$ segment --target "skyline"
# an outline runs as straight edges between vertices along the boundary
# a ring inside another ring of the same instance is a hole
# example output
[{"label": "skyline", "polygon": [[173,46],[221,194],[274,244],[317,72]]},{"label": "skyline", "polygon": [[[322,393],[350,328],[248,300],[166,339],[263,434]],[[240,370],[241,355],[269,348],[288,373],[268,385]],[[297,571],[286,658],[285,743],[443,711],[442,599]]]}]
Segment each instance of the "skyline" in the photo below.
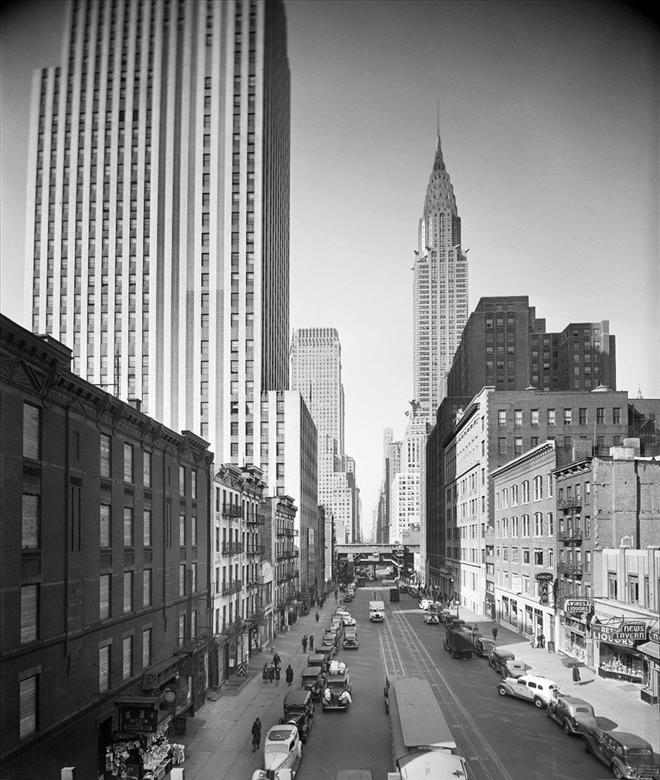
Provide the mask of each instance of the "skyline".
[{"label": "skyline", "polygon": [[[657,352],[657,267],[658,33],[623,3],[441,3],[312,2],[286,1],[292,90],[291,327],[336,327],[342,344],[346,406],[346,451],[355,457],[365,524],[370,523],[382,474],[382,431],[390,426],[401,439],[412,392],[412,254],[435,150],[436,108],[439,101],[442,148],[462,220],[464,249],[470,249],[470,313],[481,296],[525,294],[547,320],[549,329],[559,330],[571,321],[608,319],[617,341],[618,388],[660,397],[660,366],[645,358]],[[3,47],[3,187],[2,206],[1,311],[25,325],[30,319],[22,307],[22,269],[13,249],[25,234],[14,180],[20,168],[20,98],[28,99],[14,75],[23,70],[23,84],[30,84],[32,64],[51,65],[59,54],[53,26],[55,4],[28,4],[13,9],[20,20],[3,25],[10,45]]]}]

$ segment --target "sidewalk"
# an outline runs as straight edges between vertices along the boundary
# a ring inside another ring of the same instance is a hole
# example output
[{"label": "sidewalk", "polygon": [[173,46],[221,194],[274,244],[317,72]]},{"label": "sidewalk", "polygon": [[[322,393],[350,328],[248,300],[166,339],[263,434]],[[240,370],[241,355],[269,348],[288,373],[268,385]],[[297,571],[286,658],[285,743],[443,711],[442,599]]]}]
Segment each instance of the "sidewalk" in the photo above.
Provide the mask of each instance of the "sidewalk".
[{"label": "sidewalk", "polygon": [[[617,724],[613,729],[631,732],[645,739],[653,745],[655,751],[660,752],[660,712],[657,707],[647,704],[640,699],[641,685],[599,677],[596,673],[584,666],[580,667],[581,683],[575,683],[572,678],[572,670],[561,661],[566,657],[559,653],[549,653],[547,649],[535,648],[520,634],[498,625],[497,645],[508,649],[532,667],[531,673],[549,677],[559,685],[560,691],[579,697],[592,704],[597,716],[606,718]],[[460,616],[469,625],[478,624],[482,634],[490,638],[493,621],[483,616],[478,616],[461,605]]]},{"label": "sidewalk", "polygon": [[[220,780],[224,778],[250,778],[255,769],[262,768],[262,750],[251,752],[251,726],[258,715],[262,723],[262,741],[269,728],[278,723],[282,715],[282,703],[288,689],[284,672],[289,662],[294,670],[294,680],[291,687],[299,688],[301,671],[306,665],[307,653],[303,653],[301,643],[303,634],[314,636],[316,646],[320,646],[323,632],[336,608],[335,597],[331,595],[320,610],[320,622],[315,621],[316,608],[312,608],[309,614],[301,618],[285,632],[278,635],[267,649],[251,657],[247,682],[238,689],[220,690],[217,700],[208,700],[195,716],[186,720],[186,734],[176,739],[186,747],[185,774],[186,780]],[[263,681],[261,675],[264,663],[271,661],[275,651],[280,655],[282,662],[281,681],[269,683]]]}]

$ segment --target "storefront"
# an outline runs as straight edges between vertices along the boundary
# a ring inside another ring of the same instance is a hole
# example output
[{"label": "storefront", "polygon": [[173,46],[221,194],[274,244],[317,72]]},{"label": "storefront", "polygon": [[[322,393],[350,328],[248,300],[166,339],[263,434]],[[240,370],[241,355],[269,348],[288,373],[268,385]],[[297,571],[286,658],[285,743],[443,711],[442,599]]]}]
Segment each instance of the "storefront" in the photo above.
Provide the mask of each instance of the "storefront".
[{"label": "storefront", "polygon": [[648,641],[637,646],[637,650],[644,656],[648,667],[648,673],[645,687],[640,692],[640,698],[648,703],[660,707],[660,628],[651,628],[648,633]]},{"label": "storefront", "polygon": [[565,614],[560,619],[560,642],[559,649],[568,655],[578,660],[585,662],[587,661],[587,629],[586,620],[584,615],[575,615]]},{"label": "storefront", "polygon": [[606,624],[595,620],[592,624],[592,637],[594,641],[594,652],[597,663],[599,677],[617,679],[647,685],[648,667],[643,654],[636,647],[647,640],[647,626],[645,622],[637,621],[627,621],[623,619],[611,619]]},{"label": "storefront", "polygon": [[192,714],[204,704],[206,699],[206,693],[209,687],[209,653],[208,642],[202,638],[198,640],[192,640],[177,651],[177,655],[180,659],[179,666],[179,674],[186,679],[190,698],[190,710]]}]

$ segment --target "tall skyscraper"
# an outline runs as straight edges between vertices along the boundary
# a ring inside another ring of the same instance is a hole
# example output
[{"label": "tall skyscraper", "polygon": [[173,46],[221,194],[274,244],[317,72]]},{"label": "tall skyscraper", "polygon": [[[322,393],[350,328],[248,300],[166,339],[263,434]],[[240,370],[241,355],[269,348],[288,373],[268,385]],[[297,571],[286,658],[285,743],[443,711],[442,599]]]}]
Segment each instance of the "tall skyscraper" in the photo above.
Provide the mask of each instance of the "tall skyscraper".
[{"label": "tall skyscraper", "polygon": [[446,394],[446,377],[468,316],[468,266],[467,259],[461,248],[461,222],[457,212],[454,190],[444,163],[439,136],[432,172],[428,183],[423,211],[418,230],[418,248],[415,252],[413,289],[414,347],[414,399],[420,403],[420,413],[432,423],[437,409]]},{"label": "tall skyscraper", "polygon": [[[301,392],[318,430],[318,479],[319,501],[334,518],[337,543],[344,543],[352,540],[356,522],[355,508],[356,492],[354,473],[346,468],[346,458],[344,450],[344,393],[342,381],[341,345],[336,328],[305,328],[294,330],[291,345],[291,388]],[[326,539],[330,540],[331,534],[326,532]]]},{"label": "tall skyscraper", "polygon": [[27,229],[32,283],[27,290],[34,331],[52,335],[73,348],[75,372],[124,398],[140,398],[143,410],[173,428],[192,430],[210,441],[217,462],[255,462],[260,453],[260,392],[288,386],[290,85],[284,9],[282,0],[117,0],[110,2],[75,0],[69,4],[61,64],[34,73],[30,140]]}]

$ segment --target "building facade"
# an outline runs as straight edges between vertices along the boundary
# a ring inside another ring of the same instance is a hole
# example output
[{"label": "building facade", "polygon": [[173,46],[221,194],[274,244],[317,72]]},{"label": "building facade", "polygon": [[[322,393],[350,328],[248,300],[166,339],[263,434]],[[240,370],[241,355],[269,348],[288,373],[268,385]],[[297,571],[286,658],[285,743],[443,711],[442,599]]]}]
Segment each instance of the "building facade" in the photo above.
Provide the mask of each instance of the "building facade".
[{"label": "building facade", "polygon": [[556,629],[556,615],[553,595],[557,560],[557,529],[553,471],[556,465],[555,442],[546,441],[491,472],[494,500],[494,523],[486,528],[486,582],[491,583],[490,574],[494,579],[495,618],[501,623],[529,637],[536,646],[544,645],[546,641],[555,641]]},{"label": "building facade", "polygon": [[414,255],[413,274],[413,330],[414,334],[413,357],[413,396],[420,404],[420,412],[429,422],[433,421],[437,408],[445,396],[448,372],[468,316],[468,258],[461,248],[461,221],[458,215],[453,187],[445,165],[438,135],[435,157],[426,192],[422,215],[418,225],[418,247]]},{"label": "building facade", "polygon": [[29,284],[26,288],[34,332],[50,334],[72,348],[74,372],[124,399],[139,398],[145,411],[174,429],[189,429],[209,440],[219,462],[254,463],[260,448],[259,410],[261,389],[288,388],[289,280],[289,189],[290,85],[284,7],[281,0],[232,0],[225,2],[146,1],[109,3],[69,2],[61,63],[34,73],[30,136],[27,215]]},{"label": "building facade", "polygon": [[135,715],[130,702],[137,702],[149,722],[133,723],[148,745],[176,716],[202,705],[208,685],[209,622],[208,545],[208,501],[212,455],[206,442],[190,432],[177,433],[70,372],[71,351],[49,337],[37,337],[0,315],[0,503],[4,525],[0,650],[0,680],[4,701],[0,721],[0,772],[18,780],[57,775],[64,766],[75,766],[82,777],[102,776],[115,734]]}]

